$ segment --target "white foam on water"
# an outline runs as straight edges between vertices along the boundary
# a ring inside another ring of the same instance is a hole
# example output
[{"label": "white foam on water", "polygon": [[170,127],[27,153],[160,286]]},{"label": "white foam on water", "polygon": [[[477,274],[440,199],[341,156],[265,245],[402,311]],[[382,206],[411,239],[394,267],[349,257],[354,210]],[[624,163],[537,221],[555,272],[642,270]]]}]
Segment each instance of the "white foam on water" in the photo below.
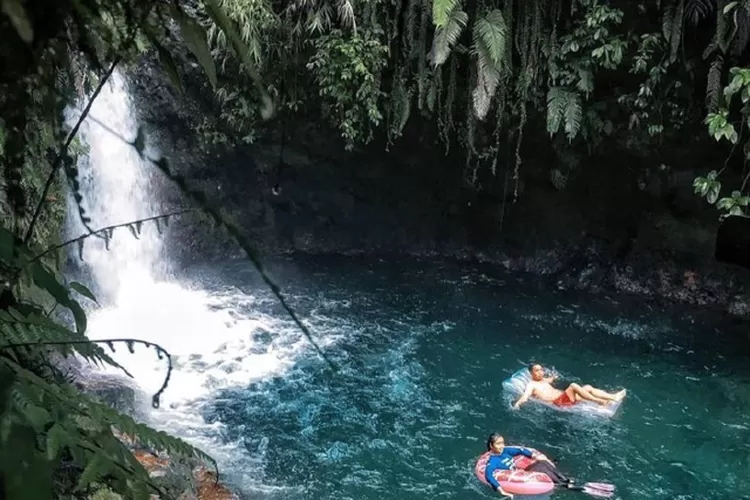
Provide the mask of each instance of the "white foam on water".
[{"label": "white foam on water", "polygon": [[[90,237],[85,241],[83,266],[88,268],[103,307],[89,310],[88,335],[91,339],[136,338],[159,344],[173,356],[174,369],[168,388],[161,398],[161,408],[147,412],[148,423],[180,437],[210,453],[221,463],[237,462],[242,454],[238,443],[223,443],[220,424],[209,425],[202,416],[201,409],[220,389],[245,386],[253,381],[284,374],[311,346],[286,320],[276,319],[253,310],[254,297],[235,289],[218,294],[169,280],[163,243],[154,223],[144,223],[139,239],[134,238],[126,228],[116,230],[107,250],[104,240]],[[79,179],[83,205],[94,229],[150,217],[162,213],[152,180],[153,168],[141,158],[136,150],[112,132],[132,141],[138,131],[125,79],[115,72],[94,103],[90,115],[97,120],[86,119],[80,132],[82,141],[89,147],[89,155],[79,161]],[[132,355],[125,344],[115,344],[117,351],[111,356],[133,374],[137,385],[151,395],[159,389],[166,373],[167,360],[160,360],[154,350],[137,345]],[[71,196],[67,228],[68,237],[73,238],[85,232]],[[254,481],[254,471],[242,470],[243,478]],[[324,336],[320,343],[324,346],[336,340],[334,336]],[[78,117],[77,112],[70,112],[68,119],[73,123]],[[259,335],[263,331],[274,334]]]}]

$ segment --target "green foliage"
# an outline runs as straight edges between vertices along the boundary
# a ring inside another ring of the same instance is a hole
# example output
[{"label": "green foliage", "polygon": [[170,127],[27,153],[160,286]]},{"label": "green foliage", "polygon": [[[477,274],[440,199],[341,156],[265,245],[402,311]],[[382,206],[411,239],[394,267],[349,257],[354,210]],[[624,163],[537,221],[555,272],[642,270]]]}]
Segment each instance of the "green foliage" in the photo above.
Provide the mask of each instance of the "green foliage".
[{"label": "green foliage", "polygon": [[[550,72],[551,86],[547,93],[547,130],[550,135],[556,134],[562,126],[569,141],[577,137],[584,124],[583,102],[590,98],[595,89],[595,75],[600,71],[617,69],[623,61],[627,44],[623,37],[612,32],[621,24],[624,15],[622,10],[599,4],[595,1],[582,2],[585,7],[583,18],[577,21],[570,32],[561,37],[559,47],[551,61]],[[598,119],[595,114],[592,119]]]},{"label": "green foliage", "polygon": [[216,69],[208,45],[206,32],[196,20],[190,17],[175,5],[172,14],[176,20],[180,27],[181,32],[188,48],[193,53],[205,72],[212,86],[216,88],[217,82]]},{"label": "green foliage", "polygon": [[[451,50],[468,23],[468,15],[462,10],[457,2],[444,2],[453,6],[448,12],[444,23],[436,24],[436,29],[434,34],[430,59],[434,66],[439,66],[446,62]],[[439,4],[439,0],[436,0],[435,5]]]},{"label": "green foliage", "polygon": [[725,109],[715,113],[711,113],[706,117],[705,122],[708,126],[709,133],[714,139],[718,141],[725,138],[734,144],[738,139],[738,134],[733,124],[728,121],[728,111]]},{"label": "green foliage", "polygon": [[693,185],[695,193],[706,198],[709,203],[714,204],[717,200],[719,196],[721,188],[721,182],[717,180],[718,175],[716,171],[712,171],[705,177],[697,177],[694,181]]},{"label": "green foliage", "polygon": [[730,197],[726,197],[717,201],[717,208],[721,210],[726,210],[731,215],[745,215],[745,208],[750,202],[750,197],[746,195],[742,195],[739,190],[734,190]]},{"label": "green foliage", "polygon": [[[746,2],[718,4],[712,0],[692,0],[684,2],[642,2],[587,0],[505,0],[491,4],[449,0],[370,0],[359,2],[294,0],[282,4],[261,0],[217,0],[236,24],[253,60],[262,68],[270,90],[289,113],[284,120],[321,114],[340,130],[348,149],[368,143],[385,115],[387,145],[399,137],[410,120],[433,120],[447,152],[457,138],[469,160],[475,159],[496,171],[498,142],[515,141],[518,152],[527,118],[538,131],[547,130],[559,154],[579,154],[582,147],[589,153],[617,148],[646,159],[664,149],[664,141],[677,140],[698,127],[706,112],[718,112],[721,83],[732,60],[740,57],[750,38],[750,11]],[[226,145],[254,141],[265,133],[259,122],[257,92],[237,80],[218,91],[219,113],[214,126],[202,126],[206,137]],[[221,24],[212,20],[208,29],[212,48],[230,64],[226,76],[236,75],[233,59],[225,55],[230,40],[213,34]],[[707,82],[706,109],[694,99],[697,83]],[[306,75],[300,71],[302,63],[313,70]],[[701,47],[697,41],[711,39],[711,43]],[[557,133],[568,139],[558,145]],[[369,41],[375,49],[363,49]]]},{"label": "green foliage", "polygon": [[[729,71],[730,80],[723,90],[723,102],[717,101],[718,109],[714,112],[709,112],[704,121],[708,128],[708,133],[714,140],[719,141],[726,138],[733,146],[737,144],[741,135],[730,118],[730,112],[735,96],[740,95],[739,127],[741,131],[746,128],[750,129],[750,68],[733,67]],[[719,173],[713,170],[705,177],[697,177],[694,181],[694,189],[697,194],[704,196],[709,203],[731,215],[745,215],[745,208],[750,200],[749,196],[742,194],[750,178],[750,174],[745,173],[740,190],[733,190],[730,196],[719,199],[721,184],[718,180]],[[750,160],[750,138],[745,142],[743,163]],[[727,162],[734,151],[733,147]]]},{"label": "green foliage", "polygon": [[380,43],[375,33],[363,32],[344,37],[338,29],[329,34],[319,37],[315,42],[316,51],[307,65],[314,75],[329,118],[338,126],[345,141],[345,147],[351,151],[357,142],[367,143],[373,138],[373,128],[379,124],[383,117],[379,102],[384,94],[380,89],[380,73],[385,66],[388,48]]},{"label": "green foliage", "polygon": [[550,135],[556,134],[562,125],[569,140],[573,141],[581,127],[582,119],[581,95],[577,92],[560,87],[554,87],[549,90],[547,104],[547,130]]},{"label": "green foliage", "polygon": [[[85,337],[86,320],[82,308],[73,297],[72,290],[95,301],[90,289],[79,283],[63,284],[53,270],[40,260],[39,251],[26,247],[6,229],[0,227],[0,260],[3,282],[12,284],[4,293],[13,293],[15,304],[0,309],[0,376],[3,400],[0,415],[0,460],[6,481],[6,498],[49,498],[88,491],[94,483],[106,485],[126,498],[149,498],[149,494],[156,491],[147,472],[115,435],[114,431],[126,434],[146,446],[178,456],[192,456],[211,461],[210,457],[177,439],[143,425],[82,393],[67,381],[56,375],[57,369],[46,360],[53,355],[65,358],[75,355],[91,363],[120,367],[97,345]],[[23,292],[29,288],[20,284],[30,281],[46,293],[51,301],[69,310],[76,326],[75,330],[53,319]],[[78,471],[78,477],[69,492],[59,477],[61,470]],[[139,341],[122,339],[130,345]]]},{"label": "green foliage", "polygon": [[443,28],[449,21],[450,13],[454,11],[458,6],[458,0],[434,0],[432,5],[433,21],[436,28]]},{"label": "green foliage", "polygon": [[494,9],[479,19],[474,23],[473,36],[473,51],[477,58],[477,83],[473,93],[474,110],[478,119],[483,119],[489,110],[491,100],[494,96],[501,78],[501,74],[506,67],[506,47],[508,32],[504,17],[500,10]]}]

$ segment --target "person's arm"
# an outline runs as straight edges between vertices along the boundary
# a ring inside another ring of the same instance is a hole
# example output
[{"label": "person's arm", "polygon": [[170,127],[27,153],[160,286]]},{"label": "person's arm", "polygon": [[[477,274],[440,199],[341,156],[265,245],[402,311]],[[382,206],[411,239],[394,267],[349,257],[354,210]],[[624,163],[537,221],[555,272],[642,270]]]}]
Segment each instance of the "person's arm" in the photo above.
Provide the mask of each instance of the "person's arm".
[{"label": "person's arm", "polygon": [[498,488],[496,491],[502,495],[512,499],[514,498],[514,495],[510,493],[506,492],[501,488],[503,487],[498,486]]},{"label": "person's arm", "polygon": [[491,467],[489,462],[485,470],[485,478],[492,488],[499,493],[512,499],[513,495],[504,491],[497,480],[494,477],[493,472],[498,469],[493,466]]},{"label": "person's arm", "polygon": [[535,460],[550,461],[545,455],[540,452],[521,447],[504,447],[513,457],[520,454]]},{"label": "person's arm", "polygon": [[513,406],[514,409],[518,409],[523,404],[530,398],[534,390],[534,383],[530,382],[527,386],[523,394],[522,395]]},{"label": "person's arm", "polygon": [[523,455],[529,458],[534,458],[534,454],[531,450],[521,447],[511,447],[507,446],[503,449],[506,451],[512,456]]}]

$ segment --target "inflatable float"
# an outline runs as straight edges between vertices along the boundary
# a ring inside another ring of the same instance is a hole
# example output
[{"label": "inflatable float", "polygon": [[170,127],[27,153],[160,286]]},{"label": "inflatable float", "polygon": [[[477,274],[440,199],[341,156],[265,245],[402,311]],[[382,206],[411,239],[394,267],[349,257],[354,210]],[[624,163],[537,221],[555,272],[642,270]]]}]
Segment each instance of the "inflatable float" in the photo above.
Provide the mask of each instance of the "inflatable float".
[{"label": "inflatable float", "polygon": [[[504,491],[511,494],[528,495],[538,495],[547,493],[553,490],[555,486],[550,477],[543,473],[537,472],[529,472],[522,470],[529,466],[537,460],[520,455],[513,458],[515,470],[498,470],[494,471],[493,476],[498,482]],[[479,457],[475,467],[475,475],[481,482],[489,486],[489,484],[485,477],[485,473],[490,453],[486,452]],[[531,451],[537,451],[530,448],[525,448]]]},{"label": "inflatable float", "polygon": [[[615,401],[606,406],[602,406],[592,401],[582,401],[572,406],[560,407],[535,398],[530,398],[526,404],[532,401],[555,409],[559,411],[567,411],[579,413],[592,413],[607,416],[612,416],[616,413],[624,399],[619,401]],[[525,366],[514,373],[502,382],[504,390],[512,394],[517,398],[522,395],[531,379],[531,374]]]},{"label": "inflatable float", "polygon": [[[526,471],[525,469],[537,461],[523,455],[519,455],[513,458],[515,470],[495,470],[493,476],[498,482],[504,491],[516,495],[542,495],[550,492],[556,487],[551,478],[545,474],[540,472]],[[574,489],[597,497],[610,498],[614,496],[615,486],[609,483],[593,482],[588,482]],[[485,452],[477,460],[474,471],[477,478],[486,485],[491,486],[485,478],[485,474],[490,452]],[[532,448],[522,447],[543,456],[545,456]]]}]

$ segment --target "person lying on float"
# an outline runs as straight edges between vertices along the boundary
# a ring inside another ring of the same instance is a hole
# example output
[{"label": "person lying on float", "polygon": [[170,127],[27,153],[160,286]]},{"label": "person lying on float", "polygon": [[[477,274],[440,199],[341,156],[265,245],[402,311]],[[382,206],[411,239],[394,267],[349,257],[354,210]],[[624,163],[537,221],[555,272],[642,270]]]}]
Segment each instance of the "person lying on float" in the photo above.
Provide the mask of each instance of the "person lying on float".
[{"label": "person lying on float", "polygon": [[571,383],[564,391],[554,388],[552,384],[558,376],[544,377],[544,368],[539,364],[533,364],[528,367],[532,379],[528,384],[523,393],[512,408],[517,409],[532,397],[551,403],[559,407],[567,407],[572,406],[582,401],[592,401],[604,406],[620,401],[625,397],[626,393],[625,389],[613,394],[587,384],[582,386],[576,383]]}]

